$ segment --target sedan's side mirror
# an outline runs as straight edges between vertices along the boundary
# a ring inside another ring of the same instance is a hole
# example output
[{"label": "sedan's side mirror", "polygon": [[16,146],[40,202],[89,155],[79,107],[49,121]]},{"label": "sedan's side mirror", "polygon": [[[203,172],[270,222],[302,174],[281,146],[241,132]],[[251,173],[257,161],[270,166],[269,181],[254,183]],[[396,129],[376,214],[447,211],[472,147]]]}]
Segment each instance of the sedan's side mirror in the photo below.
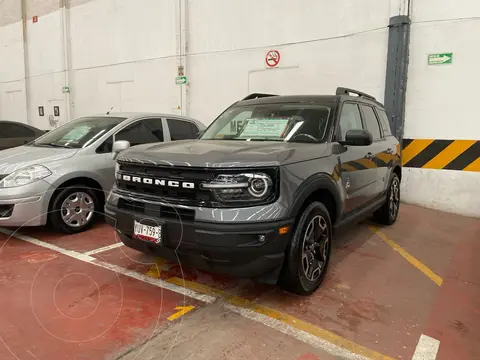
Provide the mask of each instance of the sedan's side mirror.
[{"label": "sedan's side mirror", "polygon": [[362,130],[358,130],[354,129],[356,130],[348,130],[345,136],[345,140],[343,143],[344,145],[359,146],[367,146],[372,144],[373,140],[372,134],[367,130],[361,129]]},{"label": "sedan's side mirror", "polygon": [[130,146],[130,145],[129,141],[121,140],[117,141],[115,141],[112,148],[113,158],[114,159],[116,159],[119,153],[123,151],[128,149]]}]

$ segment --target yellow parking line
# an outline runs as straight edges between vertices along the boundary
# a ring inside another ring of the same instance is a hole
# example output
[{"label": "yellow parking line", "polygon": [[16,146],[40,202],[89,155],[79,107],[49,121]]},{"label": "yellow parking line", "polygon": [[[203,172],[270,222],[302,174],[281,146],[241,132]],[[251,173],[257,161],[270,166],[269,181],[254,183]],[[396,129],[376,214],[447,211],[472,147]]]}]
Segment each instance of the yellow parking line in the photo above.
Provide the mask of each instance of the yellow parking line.
[{"label": "yellow parking line", "polygon": [[394,250],[396,251],[403,257],[411,264],[416,268],[423,273],[437,285],[441,286],[443,282],[442,278],[421,262],[402,248],[377,228],[373,226],[369,226],[371,230],[375,232],[378,236]]},{"label": "yellow parking line", "polygon": [[307,333],[346,350],[354,354],[360,355],[369,359],[382,360],[393,360],[392,358],[355,343],[340,336],[334,333],[320,328],[310,323],[306,322],[287,314],[258,304],[237,296],[231,295],[221,290],[213,288],[209,286],[175,277],[165,281],[179,286],[183,286],[191,290],[201,293],[214,296],[219,295],[227,302],[237,307],[249,310],[276,320],[288,325],[297,330]]}]

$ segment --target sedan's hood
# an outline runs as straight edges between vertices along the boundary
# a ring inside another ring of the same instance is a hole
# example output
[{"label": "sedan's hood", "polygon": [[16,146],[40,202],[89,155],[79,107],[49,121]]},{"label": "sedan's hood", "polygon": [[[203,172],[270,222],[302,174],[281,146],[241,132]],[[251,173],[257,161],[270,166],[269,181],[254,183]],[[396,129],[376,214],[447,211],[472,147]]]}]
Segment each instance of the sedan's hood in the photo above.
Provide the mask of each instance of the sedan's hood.
[{"label": "sedan's hood", "polygon": [[322,157],[330,155],[330,147],[326,144],[289,143],[270,141],[264,141],[260,142],[254,141],[208,140],[185,140],[171,142],[136,146],[121,153],[118,160],[123,161],[162,165],[202,167],[252,167],[275,166],[302,161],[309,159]]},{"label": "sedan's hood", "polygon": [[31,165],[39,164],[48,166],[69,158],[76,154],[78,150],[76,149],[52,148],[48,147],[26,146],[20,146],[0,151],[0,174],[9,174],[18,169]]}]

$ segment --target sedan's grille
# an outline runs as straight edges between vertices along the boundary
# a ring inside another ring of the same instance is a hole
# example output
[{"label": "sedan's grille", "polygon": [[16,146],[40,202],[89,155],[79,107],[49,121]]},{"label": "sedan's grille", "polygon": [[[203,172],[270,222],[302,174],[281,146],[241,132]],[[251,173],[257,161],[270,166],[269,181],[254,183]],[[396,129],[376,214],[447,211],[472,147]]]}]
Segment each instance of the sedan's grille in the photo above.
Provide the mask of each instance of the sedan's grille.
[{"label": "sedan's grille", "polygon": [[129,200],[120,198],[118,204],[118,208],[133,212],[142,214],[158,218],[168,218],[175,219],[183,221],[193,221],[195,216],[195,211],[190,209],[176,208],[169,206],[165,206],[156,204],[146,203],[141,201]]},{"label": "sedan's grille", "polygon": [[[202,189],[200,185],[205,182],[209,182],[215,178],[215,174],[213,170],[203,169],[168,168],[127,164],[120,164],[119,174],[121,178],[117,178],[117,185],[119,189],[148,196],[154,198],[160,198],[172,203],[179,203],[191,205],[203,205],[212,204],[215,200],[214,196],[210,190]],[[129,180],[124,180],[126,175]]]}]

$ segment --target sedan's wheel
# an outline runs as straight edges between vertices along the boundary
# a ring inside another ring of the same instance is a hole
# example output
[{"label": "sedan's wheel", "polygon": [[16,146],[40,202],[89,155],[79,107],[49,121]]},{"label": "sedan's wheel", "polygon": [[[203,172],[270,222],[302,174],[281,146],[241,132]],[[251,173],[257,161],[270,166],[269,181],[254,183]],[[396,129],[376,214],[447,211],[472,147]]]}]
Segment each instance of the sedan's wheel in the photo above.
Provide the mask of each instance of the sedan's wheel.
[{"label": "sedan's wheel", "polygon": [[80,227],[86,224],[91,220],[94,215],[95,207],[94,201],[90,195],[84,192],[75,192],[67,197],[63,202],[61,206],[61,213],[62,219],[67,226],[74,227]]},{"label": "sedan's wheel", "polygon": [[94,223],[97,217],[97,212],[100,208],[98,197],[93,189],[72,186],[64,189],[57,194],[53,200],[51,211],[49,217],[51,225],[59,232],[72,233],[76,233],[81,232],[91,227]]},{"label": "sedan's wheel", "polygon": [[397,174],[393,173],[389,188],[387,192],[387,197],[383,206],[374,213],[374,217],[376,221],[382,224],[387,225],[391,225],[397,220],[400,204],[400,180]]},{"label": "sedan's wheel", "polygon": [[307,207],[302,214],[296,225],[291,243],[287,251],[284,269],[280,282],[283,287],[289,291],[302,295],[308,295],[313,293],[320,285],[325,277],[329,261],[331,249],[331,241],[332,227],[329,212],[321,202],[314,202]]}]

